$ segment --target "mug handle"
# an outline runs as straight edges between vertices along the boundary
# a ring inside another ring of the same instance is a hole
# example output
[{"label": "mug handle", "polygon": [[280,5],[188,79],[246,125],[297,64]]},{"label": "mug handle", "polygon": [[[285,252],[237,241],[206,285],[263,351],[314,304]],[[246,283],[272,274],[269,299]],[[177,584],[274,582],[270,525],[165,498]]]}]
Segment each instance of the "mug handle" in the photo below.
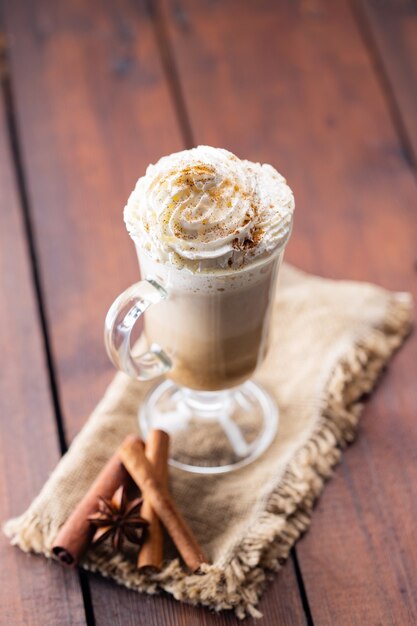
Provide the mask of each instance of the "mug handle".
[{"label": "mug handle", "polygon": [[132,355],[131,342],[131,334],[136,323],[149,306],[157,303],[167,298],[167,293],[164,288],[151,278],[139,282],[126,289],[114,302],[108,312],[105,320],[104,337],[106,349],[110,359],[115,366],[130,376],[141,381],[151,380],[167,372],[171,367],[171,360],[157,343],[150,346],[150,350],[138,356]]}]

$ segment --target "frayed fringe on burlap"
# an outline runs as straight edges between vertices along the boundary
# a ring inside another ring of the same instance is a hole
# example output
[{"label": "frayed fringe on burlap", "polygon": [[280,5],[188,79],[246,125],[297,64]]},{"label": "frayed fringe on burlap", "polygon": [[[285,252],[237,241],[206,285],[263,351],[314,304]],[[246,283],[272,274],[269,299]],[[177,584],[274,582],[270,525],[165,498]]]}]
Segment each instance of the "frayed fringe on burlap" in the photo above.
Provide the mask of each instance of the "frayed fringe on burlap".
[{"label": "frayed fringe on burlap", "polygon": [[[297,453],[289,464],[283,477],[267,499],[265,508],[234,552],[225,566],[205,565],[201,575],[188,575],[177,560],[168,563],[160,573],[146,576],[138,573],[133,565],[119,556],[110,555],[104,547],[99,553],[90,553],[81,565],[86,569],[99,572],[130,588],[151,593],[163,589],[179,600],[193,604],[201,604],[216,610],[233,609],[239,618],[262,616],[256,607],[270,572],[280,568],[297,540],[309,525],[314,505],[341,454],[341,449],[353,440],[362,406],[360,399],[372,389],[391,355],[400,345],[409,331],[411,322],[411,298],[406,294],[397,294],[392,297],[381,327],[374,329],[358,341],[349,353],[336,366],[327,385],[318,427],[307,443]],[[5,524],[4,530],[14,544],[25,550],[33,550],[50,556],[50,551],[45,545],[45,521],[33,516],[24,515]]]}]

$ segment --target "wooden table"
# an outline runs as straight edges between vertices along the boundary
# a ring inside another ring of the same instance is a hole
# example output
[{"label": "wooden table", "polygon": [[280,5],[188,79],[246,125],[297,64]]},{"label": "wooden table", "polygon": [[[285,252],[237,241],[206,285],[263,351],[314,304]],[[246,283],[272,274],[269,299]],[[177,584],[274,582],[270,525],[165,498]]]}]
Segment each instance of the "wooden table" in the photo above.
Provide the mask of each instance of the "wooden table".
[{"label": "wooden table", "polygon": [[[20,513],[35,495],[99,399],[113,375],[102,341],[103,318],[114,296],[138,278],[134,250],[125,231],[120,213],[137,177],[161,155],[200,143],[227,147],[242,157],[270,162],[285,173],[296,193],[297,221],[286,259],[305,269],[331,277],[370,280],[396,290],[416,292],[417,248],[417,6],[414,0],[160,0],[3,0],[1,17],[0,188],[0,341],[2,366],[0,382],[1,518]],[[348,450],[318,505],[311,527],[261,600],[262,620],[247,620],[247,625],[415,625],[417,621],[417,434],[416,335],[397,356],[365,410],[357,442]],[[125,590],[99,577],[71,571],[11,548],[2,536],[0,579],[1,625],[189,626],[238,624],[234,615],[214,615],[203,609],[181,605],[167,597],[154,598]]]}]

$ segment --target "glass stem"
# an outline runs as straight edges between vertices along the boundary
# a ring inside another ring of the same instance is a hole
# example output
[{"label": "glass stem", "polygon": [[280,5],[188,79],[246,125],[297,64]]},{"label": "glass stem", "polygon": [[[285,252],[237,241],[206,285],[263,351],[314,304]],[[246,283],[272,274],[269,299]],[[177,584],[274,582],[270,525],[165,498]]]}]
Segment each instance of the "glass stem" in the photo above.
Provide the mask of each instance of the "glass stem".
[{"label": "glass stem", "polygon": [[234,404],[236,403],[236,396],[238,390],[230,390],[209,392],[186,389],[182,389],[182,400],[192,413],[196,414],[201,418],[218,422],[226,435],[233,450],[238,457],[243,457],[248,454],[249,448],[240,429],[230,416],[232,413]]}]

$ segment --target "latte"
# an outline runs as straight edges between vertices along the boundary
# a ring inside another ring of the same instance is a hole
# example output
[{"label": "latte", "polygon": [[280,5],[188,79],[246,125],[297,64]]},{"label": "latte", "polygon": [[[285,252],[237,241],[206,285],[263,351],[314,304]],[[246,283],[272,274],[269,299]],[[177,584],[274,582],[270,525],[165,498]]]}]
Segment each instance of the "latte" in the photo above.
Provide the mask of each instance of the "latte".
[{"label": "latte", "polygon": [[171,359],[172,367],[167,375],[180,385],[197,390],[219,390],[235,386],[249,378],[267,351],[270,312],[277,270],[290,234],[294,207],[293,195],[284,178],[272,166],[241,160],[226,150],[201,146],[164,157],[155,165],[149,166],[145,176],[139,179],[125,209],[125,222],[137,248],[142,277],[157,280],[167,292],[168,298],[145,312],[145,333],[149,343],[159,344]]}]

